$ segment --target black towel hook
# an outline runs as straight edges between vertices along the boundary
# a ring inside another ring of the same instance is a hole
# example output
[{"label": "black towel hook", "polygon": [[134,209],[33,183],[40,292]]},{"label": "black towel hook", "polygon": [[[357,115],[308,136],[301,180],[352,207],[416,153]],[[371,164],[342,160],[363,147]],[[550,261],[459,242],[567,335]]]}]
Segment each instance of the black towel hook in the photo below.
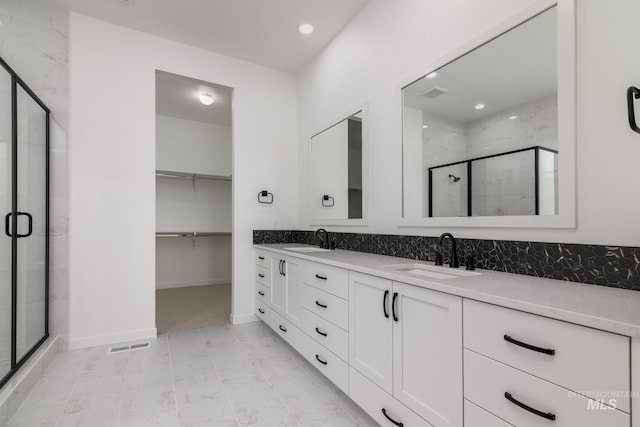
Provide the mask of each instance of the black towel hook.
[{"label": "black towel hook", "polygon": [[629,124],[632,130],[640,134],[640,129],[636,123],[634,105],[634,99],[640,99],[640,90],[636,87],[632,86],[627,89],[627,98],[628,114]]}]

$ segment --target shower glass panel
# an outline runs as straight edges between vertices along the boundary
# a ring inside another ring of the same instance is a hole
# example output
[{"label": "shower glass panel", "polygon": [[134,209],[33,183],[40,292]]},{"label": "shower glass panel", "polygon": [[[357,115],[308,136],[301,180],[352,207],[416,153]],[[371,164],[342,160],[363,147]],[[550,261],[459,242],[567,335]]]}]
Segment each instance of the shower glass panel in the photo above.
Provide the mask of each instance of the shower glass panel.
[{"label": "shower glass panel", "polygon": [[[12,211],[12,193],[11,189],[12,181],[11,155],[12,129],[12,110],[11,105],[12,81],[11,76],[4,68],[0,67],[0,213],[4,214]],[[12,239],[3,232],[0,236],[0,379],[6,376],[11,368],[11,331],[12,301],[11,297],[12,279]]]},{"label": "shower glass panel", "polygon": [[[17,284],[16,355],[18,362],[36,345],[45,334],[46,270],[46,222],[47,150],[46,143],[47,125],[46,111],[18,84],[17,91],[18,144],[17,145],[18,171],[17,206],[19,218],[18,232],[26,238],[17,238]],[[19,212],[29,213],[24,215]]]}]

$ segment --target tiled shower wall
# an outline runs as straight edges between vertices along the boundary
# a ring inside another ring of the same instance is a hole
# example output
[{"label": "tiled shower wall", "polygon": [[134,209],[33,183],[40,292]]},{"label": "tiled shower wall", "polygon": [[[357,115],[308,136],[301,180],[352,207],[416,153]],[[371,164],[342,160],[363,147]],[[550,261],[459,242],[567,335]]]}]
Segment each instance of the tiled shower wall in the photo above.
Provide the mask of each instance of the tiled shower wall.
[{"label": "tiled shower wall", "polygon": [[[556,243],[492,240],[465,239],[456,239],[462,266],[468,251],[475,256],[477,268],[590,284],[634,290],[640,291],[640,247],[628,247]],[[341,249],[420,260],[433,261],[437,237],[352,233],[338,233],[330,232],[330,237],[336,249]],[[254,230],[253,235],[254,244],[272,243],[297,243],[317,245],[318,241],[312,231],[280,230]],[[449,243],[445,241],[444,260],[448,259]]]}]

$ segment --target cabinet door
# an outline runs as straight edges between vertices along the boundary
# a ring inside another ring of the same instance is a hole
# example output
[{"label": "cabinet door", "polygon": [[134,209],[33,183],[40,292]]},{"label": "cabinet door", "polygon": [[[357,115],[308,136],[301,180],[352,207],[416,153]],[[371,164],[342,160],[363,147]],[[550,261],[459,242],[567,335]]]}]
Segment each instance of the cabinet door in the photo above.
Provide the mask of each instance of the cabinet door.
[{"label": "cabinet door", "polygon": [[287,258],[284,263],[285,279],[285,286],[284,317],[297,327],[301,327],[302,323],[302,302],[300,276],[300,266],[296,259],[292,258]]},{"label": "cabinet door", "polygon": [[349,326],[350,330],[349,339],[349,359],[350,365],[390,394],[392,393],[392,320],[390,311],[392,282],[388,280],[349,271]]},{"label": "cabinet door", "polygon": [[285,260],[280,257],[272,257],[271,270],[271,304],[274,309],[280,313],[284,312],[285,301],[286,297],[286,281]]},{"label": "cabinet door", "polygon": [[397,300],[391,312],[397,319],[393,324],[393,348],[394,352],[393,395],[403,403],[436,427],[447,426],[462,426],[463,399],[462,386],[462,303],[460,297],[454,296],[409,285],[393,282],[393,300]]}]

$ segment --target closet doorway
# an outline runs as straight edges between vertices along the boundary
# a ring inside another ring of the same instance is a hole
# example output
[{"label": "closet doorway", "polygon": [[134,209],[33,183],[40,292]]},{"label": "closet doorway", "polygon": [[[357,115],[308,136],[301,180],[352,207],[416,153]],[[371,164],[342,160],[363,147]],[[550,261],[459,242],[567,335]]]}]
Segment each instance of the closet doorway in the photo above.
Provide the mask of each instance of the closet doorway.
[{"label": "closet doorway", "polygon": [[230,322],[232,291],[232,88],[156,70],[156,325],[158,334],[181,330],[192,329]]}]

